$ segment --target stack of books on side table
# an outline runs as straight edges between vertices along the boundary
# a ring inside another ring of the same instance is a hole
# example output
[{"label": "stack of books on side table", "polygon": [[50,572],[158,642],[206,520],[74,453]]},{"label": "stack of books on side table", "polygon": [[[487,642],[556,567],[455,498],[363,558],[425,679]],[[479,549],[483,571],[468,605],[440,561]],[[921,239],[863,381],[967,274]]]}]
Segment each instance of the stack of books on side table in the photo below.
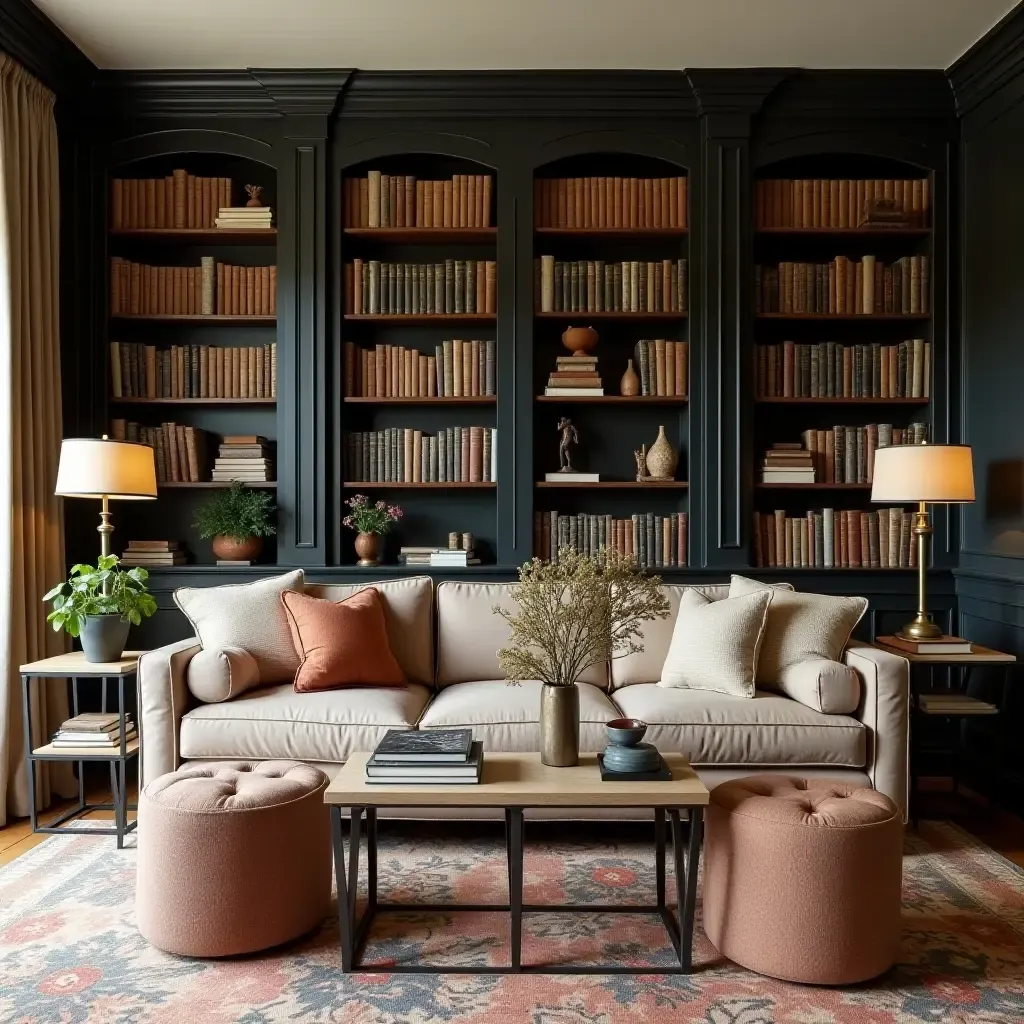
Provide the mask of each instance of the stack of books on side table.
[{"label": "stack of books on side table", "polygon": [[[119,749],[121,740],[119,717],[116,712],[91,712],[80,714],[64,722],[59,730],[54,734],[52,744],[54,748],[69,747],[80,747],[95,748],[98,752],[115,751]],[[125,742],[129,743],[138,736],[130,714],[125,714],[126,727]]]},{"label": "stack of books on side table", "polygon": [[943,692],[922,694],[918,695],[918,706],[922,714],[936,716],[956,716],[995,715],[999,713],[998,707],[988,702],[964,694]]},{"label": "stack of books on side table", "polygon": [[775,443],[765,454],[762,472],[763,483],[815,483],[815,470],[812,453],[804,448],[801,443]]},{"label": "stack of books on side table", "polygon": [[471,729],[420,731],[390,729],[383,737],[366,764],[367,782],[371,784],[443,784],[462,785],[479,783],[483,764],[482,741],[473,741]]}]

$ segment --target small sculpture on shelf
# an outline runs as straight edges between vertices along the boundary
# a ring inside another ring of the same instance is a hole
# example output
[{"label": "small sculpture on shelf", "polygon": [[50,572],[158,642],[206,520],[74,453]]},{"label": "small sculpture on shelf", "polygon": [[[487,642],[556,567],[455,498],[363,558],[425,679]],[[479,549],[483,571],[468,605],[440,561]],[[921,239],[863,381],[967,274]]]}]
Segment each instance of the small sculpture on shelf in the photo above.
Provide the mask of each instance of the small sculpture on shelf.
[{"label": "small sculpture on shelf", "polygon": [[642,445],[639,449],[633,451],[634,458],[636,463],[636,482],[643,482],[649,479],[647,472],[646,461],[647,454],[646,445]]},{"label": "small sculpture on shelf", "polygon": [[261,198],[262,186],[258,185],[247,184],[243,187],[248,198],[246,205],[248,207],[261,207],[264,205]]},{"label": "small sculpture on shelf", "polygon": [[560,434],[559,453],[559,473],[570,473],[574,472],[571,462],[570,446],[579,443],[578,432],[571,420],[565,417],[560,417],[557,428]]}]

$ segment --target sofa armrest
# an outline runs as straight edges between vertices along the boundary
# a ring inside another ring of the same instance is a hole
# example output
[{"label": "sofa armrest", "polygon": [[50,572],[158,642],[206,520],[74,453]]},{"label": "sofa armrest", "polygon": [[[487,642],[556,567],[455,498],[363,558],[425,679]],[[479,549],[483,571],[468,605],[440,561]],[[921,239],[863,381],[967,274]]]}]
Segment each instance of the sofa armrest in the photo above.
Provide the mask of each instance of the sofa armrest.
[{"label": "sofa armrest", "polygon": [[867,771],[874,788],[888,796],[898,805],[906,821],[908,801],[909,717],[909,664],[905,659],[853,640],[843,654],[843,661],[859,674],[862,690],[861,701],[853,715],[868,728]]},{"label": "sofa armrest", "polygon": [[138,711],[142,734],[141,779],[140,786],[144,786],[161,775],[174,770],[178,766],[179,732],[181,719],[190,704],[186,678],[189,661],[202,649],[199,639],[192,637],[148,652],[140,658],[138,670]]}]

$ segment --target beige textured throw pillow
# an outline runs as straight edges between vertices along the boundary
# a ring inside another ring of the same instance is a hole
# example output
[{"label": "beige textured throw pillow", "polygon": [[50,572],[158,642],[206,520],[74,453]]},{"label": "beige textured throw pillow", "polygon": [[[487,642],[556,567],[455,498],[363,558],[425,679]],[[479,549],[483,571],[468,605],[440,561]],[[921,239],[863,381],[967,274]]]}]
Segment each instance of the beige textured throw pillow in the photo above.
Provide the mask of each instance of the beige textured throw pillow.
[{"label": "beige textured throw pillow", "polygon": [[759,652],[769,607],[773,599],[773,591],[767,590],[731,599],[712,601],[694,590],[687,590],[682,595],[669,649],[659,682],[661,686],[710,690],[743,697],[753,697]]},{"label": "beige textured throw pillow", "polygon": [[867,610],[868,602],[865,598],[825,595],[777,589],[763,583],[734,575],[730,582],[730,598],[771,590],[774,596],[770,606],[757,671],[757,683],[778,689],[785,671],[796,663],[823,659],[838,663],[855,627]]},{"label": "beige textured throw pillow", "polygon": [[251,654],[258,666],[260,684],[291,681],[299,665],[299,657],[296,652],[280,597],[283,591],[304,592],[303,570],[296,570],[279,576],[250,583],[206,588],[179,588],[174,593],[174,600],[191,623],[204,649],[239,647]]}]

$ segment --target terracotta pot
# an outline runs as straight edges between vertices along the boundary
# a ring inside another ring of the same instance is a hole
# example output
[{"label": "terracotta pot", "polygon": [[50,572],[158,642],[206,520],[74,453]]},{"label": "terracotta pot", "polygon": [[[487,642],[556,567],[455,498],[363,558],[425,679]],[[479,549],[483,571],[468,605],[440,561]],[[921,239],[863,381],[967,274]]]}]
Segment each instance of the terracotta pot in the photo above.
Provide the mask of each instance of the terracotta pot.
[{"label": "terracotta pot", "polygon": [[597,345],[599,334],[593,327],[570,327],[562,333],[562,343],[572,354],[585,354]]},{"label": "terracotta pot", "polygon": [[213,554],[219,559],[233,561],[255,561],[263,550],[263,537],[249,537],[241,540],[225,535],[219,535],[213,538],[212,545]]},{"label": "terracotta pot", "polygon": [[375,533],[359,532],[355,539],[355,551],[359,557],[357,565],[366,567],[380,565],[380,556],[381,536]]},{"label": "terracotta pot", "polygon": [[634,368],[632,359],[628,359],[627,368],[620,381],[620,395],[628,397],[634,397],[640,395],[641,385],[641,381],[639,376]]},{"label": "terracotta pot", "polygon": [[659,426],[659,432],[658,437],[647,453],[646,462],[648,473],[651,478],[659,480],[673,480],[678,462],[678,455],[666,438],[664,426]]}]

